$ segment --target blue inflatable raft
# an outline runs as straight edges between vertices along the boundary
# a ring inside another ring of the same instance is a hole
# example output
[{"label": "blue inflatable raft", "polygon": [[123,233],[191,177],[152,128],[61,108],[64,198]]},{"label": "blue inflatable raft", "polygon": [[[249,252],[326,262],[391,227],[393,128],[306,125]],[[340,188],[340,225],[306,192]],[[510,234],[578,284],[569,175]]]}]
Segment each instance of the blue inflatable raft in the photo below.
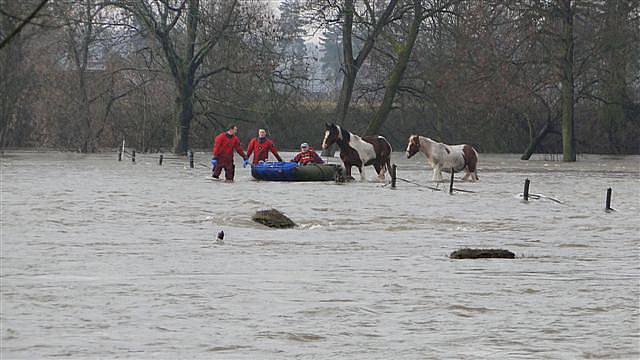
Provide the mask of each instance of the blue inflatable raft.
[{"label": "blue inflatable raft", "polygon": [[332,164],[312,164],[302,165],[292,162],[264,162],[252,166],[252,176],[256,179],[270,181],[331,181],[335,180],[338,165]]}]

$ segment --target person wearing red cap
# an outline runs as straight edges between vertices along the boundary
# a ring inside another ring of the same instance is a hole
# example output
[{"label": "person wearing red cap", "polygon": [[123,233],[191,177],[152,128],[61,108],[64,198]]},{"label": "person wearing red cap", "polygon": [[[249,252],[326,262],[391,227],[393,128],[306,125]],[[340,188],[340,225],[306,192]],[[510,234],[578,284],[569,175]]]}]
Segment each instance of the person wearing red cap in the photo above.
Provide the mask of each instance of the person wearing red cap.
[{"label": "person wearing red cap", "polygon": [[252,153],[254,154],[252,162],[253,164],[257,164],[261,162],[267,161],[269,153],[270,151],[280,163],[283,161],[278,152],[273,141],[266,137],[266,130],[260,128],[258,132],[258,137],[251,139],[248,145],[247,152],[247,157],[251,157]]},{"label": "person wearing red cap", "polygon": [[233,156],[234,150],[244,159],[243,163],[243,167],[246,167],[248,163],[248,158],[245,154],[238,138],[236,135],[238,126],[232,125],[226,131],[219,134],[214,140],[213,155],[211,162],[213,169],[212,177],[218,179],[222,170],[225,169],[225,180],[231,182],[234,178],[235,166],[233,160]]}]

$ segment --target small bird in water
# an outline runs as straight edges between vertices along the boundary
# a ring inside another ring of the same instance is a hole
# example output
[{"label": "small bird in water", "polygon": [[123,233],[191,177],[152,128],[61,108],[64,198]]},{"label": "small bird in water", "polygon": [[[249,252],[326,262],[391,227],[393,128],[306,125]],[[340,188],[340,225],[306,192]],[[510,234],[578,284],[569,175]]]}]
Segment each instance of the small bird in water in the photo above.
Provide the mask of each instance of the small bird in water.
[{"label": "small bird in water", "polygon": [[222,230],[218,232],[216,241],[219,243],[223,242],[224,238],[224,231]]}]

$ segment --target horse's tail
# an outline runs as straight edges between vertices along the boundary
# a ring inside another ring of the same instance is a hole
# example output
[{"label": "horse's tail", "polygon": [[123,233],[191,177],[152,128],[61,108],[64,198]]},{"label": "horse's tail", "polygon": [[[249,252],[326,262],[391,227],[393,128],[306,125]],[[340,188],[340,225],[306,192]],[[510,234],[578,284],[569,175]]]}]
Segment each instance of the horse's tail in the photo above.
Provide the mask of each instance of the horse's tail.
[{"label": "horse's tail", "polygon": [[475,148],[469,145],[464,145],[463,150],[463,156],[464,156],[467,169],[472,175],[476,179],[474,180],[479,180],[479,177],[477,175],[477,165],[479,158],[478,153]]},{"label": "horse's tail", "polygon": [[388,173],[391,174],[391,166],[390,159],[393,149],[392,151],[392,147],[389,141],[385,138],[381,136],[379,137],[382,139],[383,139],[388,148],[388,152],[385,157],[383,166],[385,166]]}]

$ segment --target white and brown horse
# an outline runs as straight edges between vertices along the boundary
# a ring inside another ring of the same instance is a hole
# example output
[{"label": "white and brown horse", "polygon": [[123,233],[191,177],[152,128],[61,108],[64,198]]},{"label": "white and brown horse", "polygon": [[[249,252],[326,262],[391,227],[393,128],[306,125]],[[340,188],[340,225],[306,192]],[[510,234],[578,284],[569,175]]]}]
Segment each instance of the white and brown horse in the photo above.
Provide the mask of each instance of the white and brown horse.
[{"label": "white and brown horse", "polygon": [[426,155],[428,163],[433,167],[433,181],[443,181],[442,174],[442,170],[450,172],[452,168],[457,172],[464,170],[465,174],[462,180],[469,180],[473,182],[479,180],[477,173],[478,153],[472,146],[467,144],[455,145],[449,145],[435,141],[429,138],[416,135],[411,135],[409,139],[406,151],[408,159],[420,151]]},{"label": "white and brown horse", "polygon": [[323,150],[335,143],[340,147],[340,157],[343,161],[347,178],[351,178],[351,170],[352,166],[356,166],[359,170],[362,181],[366,181],[364,170],[365,166],[373,165],[377,173],[380,180],[384,181],[385,177],[385,171],[390,171],[390,162],[391,146],[387,140],[381,136],[365,136],[361,137],[346,130],[335,124],[328,124],[327,122],[322,146]]}]

